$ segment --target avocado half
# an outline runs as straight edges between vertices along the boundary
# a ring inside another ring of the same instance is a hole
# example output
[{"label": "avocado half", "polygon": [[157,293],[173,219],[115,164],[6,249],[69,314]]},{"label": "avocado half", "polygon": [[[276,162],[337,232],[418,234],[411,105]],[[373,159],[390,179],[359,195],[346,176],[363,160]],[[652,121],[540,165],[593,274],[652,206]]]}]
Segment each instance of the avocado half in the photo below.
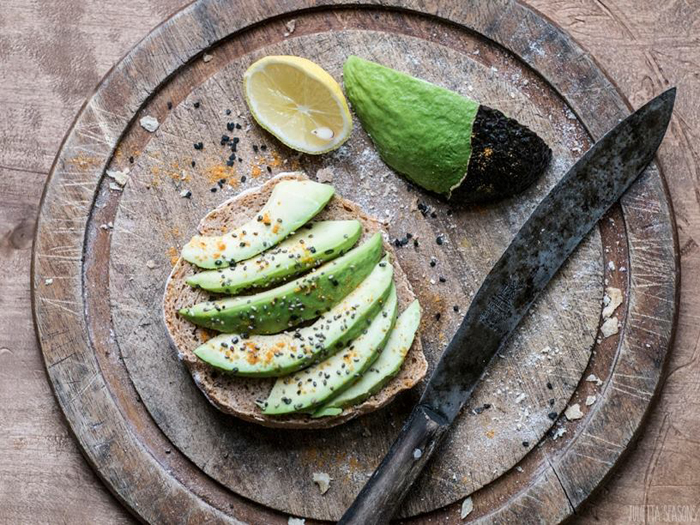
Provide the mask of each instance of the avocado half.
[{"label": "avocado half", "polygon": [[514,195],[524,190],[537,180],[550,164],[552,150],[535,132],[500,112],[444,88],[352,55],[344,63],[344,84],[348,99],[383,160],[392,168],[426,190],[441,194],[457,202],[469,203],[490,201]]}]

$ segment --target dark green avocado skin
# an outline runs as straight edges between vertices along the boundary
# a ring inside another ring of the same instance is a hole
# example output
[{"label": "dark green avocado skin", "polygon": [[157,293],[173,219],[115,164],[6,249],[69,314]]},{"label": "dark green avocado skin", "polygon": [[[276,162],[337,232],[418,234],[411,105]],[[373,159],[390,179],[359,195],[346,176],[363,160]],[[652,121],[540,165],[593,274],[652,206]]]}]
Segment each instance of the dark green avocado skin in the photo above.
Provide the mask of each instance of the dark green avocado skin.
[{"label": "dark green avocado skin", "polygon": [[472,132],[472,152],[465,180],[453,192],[450,201],[455,204],[462,203],[466,204],[492,201],[512,196],[523,191],[533,184],[549,166],[552,156],[552,152],[548,145],[534,132],[517,121],[506,116],[500,111],[481,105],[476,116]]}]

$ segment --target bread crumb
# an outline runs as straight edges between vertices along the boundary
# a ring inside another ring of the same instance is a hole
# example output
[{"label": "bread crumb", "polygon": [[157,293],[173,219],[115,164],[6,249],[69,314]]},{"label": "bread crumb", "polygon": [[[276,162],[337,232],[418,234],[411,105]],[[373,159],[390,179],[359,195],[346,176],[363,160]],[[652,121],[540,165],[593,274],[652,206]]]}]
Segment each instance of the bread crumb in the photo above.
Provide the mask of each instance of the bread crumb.
[{"label": "bread crumb", "polygon": [[292,517],[290,516],[288,520],[288,525],[305,525],[305,518],[298,518]]},{"label": "bread crumb", "polygon": [[586,406],[590,406],[594,404],[595,403],[597,399],[597,395],[589,395],[591,396],[587,396],[585,403]]},{"label": "bread crumb", "polygon": [[563,436],[567,432],[566,428],[562,427],[558,427],[552,436],[552,439],[556,441],[559,438]]},{"label": "bread crumb", "polygon": [[461,508],[460,516],[463,521],[473,510],[473,502],[471,497],[467,497],[463,502]]},{"label": "bread crumb", "polygon": [[322,495],[326,493],[329,489],[331,479],[328,473],[322,472],[313,472],[313,482],[317,484],[319,488]]},{"label": "bread crumb", "polygon": [[212,55],[205,53],[202,58],[203,62],[207,63],[209,62],[214,58],[213,55]]},{"label": "bread crumb", "polygon": [[606,287],[606,294],[604,300],[605,308],[603,309],[602,316],[604,320],[612,316],[617,308],[622,304],[623,300],[623,296],[622,292],[619,288],[611,287]]},{"label": "bread crumb", "polygon": [[285,23],[285,28],[288,30],[283,33],[284,34],[282,35],[286,37],[291,35],[295,31],[296,27],[296,19],[293,19]]},{"label": "bread crumb", "polygon": [[604,382],[594,374],[590,374],[586,379],[586,382],[591,382],[596,383],[597,386],[601,386]]},{"label": "bread crumb", "polygon": [[601,331],[603,338],[607,338],[618,333],[619,329],[618,323],[619,322],[616,316],[609,318],[603,323],[601,327]]},{"label": "bread crumb", "polygon": [[334,175],[332,170],[328,168],[324,168],[317,171],[316,178],[319,183],[332,183],[334,179]]},{"label": "bread crumb", "polygon": [[53,281],[55,281],[51,278],[46,278],[44,282],[46,286],[51,286],[49,285],[53,284]]},{"label": "bread crumb", "polygon": [[147,268],[152,269],[153,269],[157,267],[157,263],[154,261],[155,260],[149,259],[146,263]]},{"label": "bread crumb", "polygon": [[155,132],[159,128],[159,123],[157,119],[152,116],[148,115],[141,118],[139,122],[141,126],[147,131],[151,133]]},{"label": "bread crumb", "polygon": [[582,418],[584,414],[580,409],[580,405],[577,403],[572,405],[567,408],[564,414],[566,418],[570,421],[578,420]]},{"label": "bread crumb", "polygon": [[124,187],[128,181],[129,168],[125,168],[123,171],[115,170],[106,170],[106,175],[114,180],[119,186]]},{"label": "bread crumb", "polygon": [[415,448],[413,452],[413,456],[414,460],[417,460],[421,458],[423,453],[422,454],[422,450],[418,448]]}]

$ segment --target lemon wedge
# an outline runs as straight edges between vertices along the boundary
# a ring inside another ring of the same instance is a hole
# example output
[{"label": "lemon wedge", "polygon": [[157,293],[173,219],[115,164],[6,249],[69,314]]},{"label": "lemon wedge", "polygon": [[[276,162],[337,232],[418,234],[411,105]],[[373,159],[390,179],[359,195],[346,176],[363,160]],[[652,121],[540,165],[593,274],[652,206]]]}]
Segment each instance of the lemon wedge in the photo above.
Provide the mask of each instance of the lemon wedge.
[{"label": "lemon wedge", "polygon": [[289,147],[302,152],[312,154],[321,154],[337,148],[350,137],[352,129],[352,120],[347,102],[339,85],[325,70],[310,60],[294,56],[267,56],[253,63],[245,73],[243,79],[246,101],[253,116],[260,125]]}]

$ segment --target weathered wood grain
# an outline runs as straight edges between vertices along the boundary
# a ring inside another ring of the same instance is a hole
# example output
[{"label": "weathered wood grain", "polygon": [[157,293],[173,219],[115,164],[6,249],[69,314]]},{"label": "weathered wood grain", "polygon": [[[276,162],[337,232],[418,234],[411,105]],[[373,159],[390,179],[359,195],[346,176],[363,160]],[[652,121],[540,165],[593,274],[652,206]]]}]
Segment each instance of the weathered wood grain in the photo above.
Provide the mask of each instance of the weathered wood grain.
[{"label": "weathered wood grain", "polygon": [[[700,333],[698,329],[700,259],[697,250],[700,215],[697,198],[698,108],[694,102],[698,95],[697,9],[692,3],[670,2],[659,6],[656,2],[599,2],[571,0],[533,3],[566,28],[597,58],[636,105],[661,90],[668,82],[680,85],[675,123],[661,152],[662,167],[674,173],[669,182],[675,205],[683,254],[684,283],[679,329],[666,387],[657,410],[650,419],[647,432],[620,472],[583,515],[582,521],[595,518],[603,522],[620,522],[630,518],[630,506],[697,504],[697,445],[692,437],[699,422],[696,395],[697,362],[693,356]],[[78,4],[77,16],[62,18],[60,30],[49,22],[56,16],[49,5],[9,2],[3,9],[0,31],[3,42],[20,42],[20,46],[5,46],[0,60],[15,74],[0,77],[3,101],[13,112],[1,125],[3,164],[22,167],[28,162],[44,163],[40,169],[46,171],[63,134],[81,101],[110,64],[166,12],[177,7],[177,2],[122,2],[112,10],[100,3],[84,0],[59,5]],[[35,522],[76,521],[121,522],[120,513],[98,485],[56,486],[57,482],[49,482],[38,500],[31,491],[0,492],[0,516],[11,523],[26,522],[30,515]],[[8,395],[0,405],[0,414],[12,412],[13,416],[2,419],[3,428],[20,429],[20,433],[35,432],[42,413],[52,415],[36,435],[51,435],[59,427],[55,406],[48,397],[30,412],[26,410],[27,398],[43,399],[47,392],[40,381],[17,381],[27,387],[27,396]],[[41,448],[31,454],[47,456],[35,478],[45,483],[53,466],[54,472],[67,468],[83,473],[86,468],[75,452],[60,450],[60,458],[70,458],[64,463]],[[20,201],[15,196],[25,187],[23,178],[3,179],[0,209]],[[82,48],[77,55],[96,54],[99,59],[75,70],[68,66],[77,41]],[[14,377],[28,377],[31,366],[5,352],[1,355],[12,363],[9,373]],[[17,300],[29,292],[26,287],[13,288],[5,300],[19,311],[29,303]],[[7,327],[17,327],[16,318],[3,316],[0,322],[12,349],[20,342]],[[11,461],[17,456],[15,450],[5,445],[1,438],[11,472],[22,471],[24,464]],[[16,225],[3,217],[2,238]],[[35,133],[48,127],[52,131],[36,140]],[[73,494],[80,505],[63,505]],[[49,29],[41,40],[28,36]],[[26,354],[34,352],[31,340],[27,339]],[[10,269],[26,267],[26,262],[19,262]],[[27,478],[23,475],[16,478],[21,485]],[[37,101],[34,94],[40,93],[44,101]]]},{"label": "weathered wood grain", "polygon": [[[230,194],[258,184],[271,174],[253,175],[262,155],[253,154],[252,146],[265,143],[272,174],[288,169],[273,159],[297,159],[249,122],[238,84],[247,65],[265,53],[312,56],[338,78],[348,49],[485,99],[534,128],[554,147],[557,162],[538,185],[511,205],[449,210],[436,199],[417,193],[383,165],[360,128],[340,152],[317,159],[301,157],[297,164],[313,176],[318,168],[333,168],[336,191],[360,202],[363,208],[387,221],[387,230],[393,239],[412,233],[421,243],[396,251],[425,309],[424,340],[429,360],[434,364],[446,342],[453,336],[470,297],[532,208],[574,160],[583,135],[560,104],[531,72],[479,41],[465,44],[463,34],[441,27],[444,44],[456,41],[480,50],[479,56],[487,65],[421,39],[370,31],[375,18],[347,12],[336,14],[337,21],[297,15],[295,38],[276,45],[269,44],[283,35],[284,22],[248,33],[243,43],[232,40],[212,53],[218,64],[213,75],[173,109],[172,114],[160,113],[161,128],[151,137],[136,127],[125,139],[113,169],[131,168],[129,183],[120,197],[117,214],[99,219],[114,224],[110,255],[111,272],[92,277],[94,283],[110,282],[110,291],[95,284],[95,296],[109,299],[116,338],[127,369],[146,406],[173,443],[208,474],[236,492],[261,503],[294,514],[327,519],[340,517],[397,433],[416,394],[370,418],[324,432],[286,432],[282,441],[279,432],[253,428],[212,411],[190,382],[184,369],[167,350],[168,340],[160,320],[161,289],[170,269],[168,251],[180,247],[192,234],[200,216]],[[485,485],[509,469],[537,444],[554,422],[547,415],[562,412],[588,362],[600,314],[602,293],[602,247],[597,233],[581,249],[524,324],[470,405],[474,409],[489,403],[489,412],[465,412],[403,513],[413,514],[439,508]],[[209,190],[218,185],[208,174],[222,166],[229,154],[218,142],[232,119],[242,124],[238,149],[242,162],[237,164],[232,178],[214,194]],[[172,92],[183,92],[189,80],[174,79],[143,112],[157,114]],[[331,26],[337,45],[315,58],[320,38],[315,19]],[[312,481],[313,471],[326,470],[335,480],[332,498],[319,494]],[[401,15],[405,33],[425,34],[435,25]],[[438,218],[424,217],[416,206],[417,198],[438,212]],[[401,26],[399,17],[382,14],[378,25]],[[186,78],[199,78],[208,70],[198,61]],[[183,187],[194,193],[188,202],[179,196]],[[474,462],[472,450],[489,451]],[[220,460],[231,450],[239,451],[234,459]],[[200,140],[206,145],[200,153],[191,144]],[[155,270],[143,271],[149,260],[157,263]],[[434,242],[439,234],[447,241],[442,248]],[[249,51],[242,58],[234,54],[236,47]],[[251,54],[256,42],[269,43]],[[508,81],[513,75],[520,79],[514,86]],[[86,250],[107,257],[101,249]],[[357,466],[348,469],[348,457]],[[540,353],[549,346],[551,355]],[[501,68],[498,76],[490,66]],[[522,393],[527,400],[515,402]]]}]

